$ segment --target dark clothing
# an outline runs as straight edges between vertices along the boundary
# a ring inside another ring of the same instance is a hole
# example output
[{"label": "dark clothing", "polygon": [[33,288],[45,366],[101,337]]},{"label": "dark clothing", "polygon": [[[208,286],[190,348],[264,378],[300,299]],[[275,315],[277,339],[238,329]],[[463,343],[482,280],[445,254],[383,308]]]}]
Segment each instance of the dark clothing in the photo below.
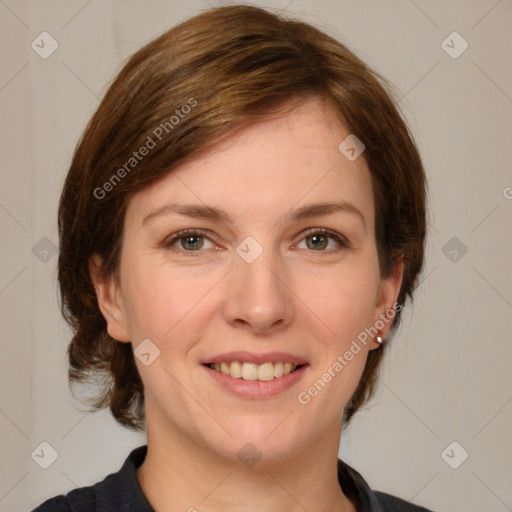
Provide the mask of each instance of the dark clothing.
[{"label": "dark clothing", "polygon": [[[118,472],[109,475],[102,481],[92,486],[79,488],[71,491],[65,496],[57,496],[46,501],[31,512],[154,512],[145,497],[138,483],[136,476],[136,470],[143,462],[147,452],[147,446],[142,446],[132,451]],[[381,492],[373,492],[360,474],[338,458],[338,478],[343,492],[355,503],[358,512],[432,512],[427,509],[410,504],[400,499]]]}]

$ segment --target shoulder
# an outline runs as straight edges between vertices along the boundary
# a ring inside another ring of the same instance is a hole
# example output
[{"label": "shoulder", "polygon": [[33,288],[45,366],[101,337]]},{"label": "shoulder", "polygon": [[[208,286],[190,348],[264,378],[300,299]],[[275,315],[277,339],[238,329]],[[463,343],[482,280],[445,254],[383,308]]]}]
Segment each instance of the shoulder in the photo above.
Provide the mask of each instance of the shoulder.
[{"label": "shoulder", "polygon": [[390,495],[385,493],[376,491],[374,494],[378,501],[381,506],[383,512],[433,512],[423,507],[412,504],[401,499]]},{"label": "shoulder", "polygon": [[34,512],[70,512],[73,510],[69,506],[68,502],[64,496],[57,496],[46,501],[31,511]]},{"label": "shoulder", "polygon": [[360,473],[340,459],[338,459],[338,477],[340,485],[343,491],[355,504],[358,512],[433,512],[425,508],[410,503],[400,498],[381,492],[372,490]]},{"label": "shoulder", "polygon": [[47,500],[32,511],[33,512],[91,512],[96,510],[96,502],[94,486],[90,486],[77,489],[70,491],[66,496],[60,495]]},{"label": "shoulder", "polygon": [[143,463],[147,450],[147,446],[142,446],[132,451],[119,471],[109,475],[101,481],[91,486],[74,489],[67,494],[54,497],[46,501],[31,512],[112,512],[129,510],[135,512],[153,512],[144,496],[137,481],[136,470]]}]

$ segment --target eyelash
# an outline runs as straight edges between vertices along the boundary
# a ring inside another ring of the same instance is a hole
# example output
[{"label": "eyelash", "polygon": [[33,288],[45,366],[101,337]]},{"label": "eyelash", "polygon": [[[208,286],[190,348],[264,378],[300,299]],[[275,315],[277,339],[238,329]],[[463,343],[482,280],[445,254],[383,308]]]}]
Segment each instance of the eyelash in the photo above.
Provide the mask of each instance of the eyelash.
[{"label": "eyelash", "polygon": [[[188,229],[177,232],[163,240],[161,246],[168,249],[177,251],[193,257],[198,256],[202,251],[201,249],[197,250],[188,251],[184,249],[179,249],[172,246],[177,242],[191,236],[196,236],[207,239],[212,242],[212,240],[202,230]],[[310,236],[319,235],[327,236],[337,242],[341,248],[317,251],[311,250],[311,252],[315,252],[331,254],[338,252],[342,249],[347,249],[351,247],[350,242],[343,236],[335,232],[325,228],[308,228],[300,241],[301,241]]]}]

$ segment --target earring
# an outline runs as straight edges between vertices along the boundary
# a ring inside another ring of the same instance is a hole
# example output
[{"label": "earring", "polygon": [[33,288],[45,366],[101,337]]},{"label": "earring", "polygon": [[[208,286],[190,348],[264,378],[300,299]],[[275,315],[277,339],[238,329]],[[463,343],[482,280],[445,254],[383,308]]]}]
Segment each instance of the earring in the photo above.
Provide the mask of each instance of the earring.
[{"label": "earring", "polygon": [[382,337],[379,334],[376,338],[376,341],[380,344],[382,345],[384,341]]}]

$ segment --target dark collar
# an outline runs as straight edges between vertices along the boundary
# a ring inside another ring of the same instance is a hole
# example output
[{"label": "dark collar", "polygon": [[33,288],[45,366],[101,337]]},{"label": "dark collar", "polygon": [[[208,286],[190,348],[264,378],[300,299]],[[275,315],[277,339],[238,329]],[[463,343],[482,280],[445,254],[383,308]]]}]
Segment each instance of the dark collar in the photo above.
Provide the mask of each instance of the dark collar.
[{"label": "dark collar", "polygon": [[358,512],[385,512],[376,496],[359,472],[354,469],[340,459],[338,459],[338,481],[343,492],[347,497],[353,501]]},{"label": "dark collar", "polygon": [[154,512],[143,493],[137,479],[136,472],[137,468],[143,463],[147,452],[147,446],[145,445],[132,450],[119,471],[108,476],[102,481],[96,484],[96,507],[97,512],[109,512],[129,510],[133,512]]},{"label": "dark collar", "polygon": [[[147,451],[147,446],[145,445],[132,450],[119,471],[108,476],[94,486],[96,501],[97,512],[109,512],[127,510],[134,512],[154,512],[141,489],[136,476],[136,470],[144,461]],[[385,512],[378,498],[361,475],[354,469],[338,458],[338,479],[341,487],[346,496],[354,502],[358,512]]]}]

